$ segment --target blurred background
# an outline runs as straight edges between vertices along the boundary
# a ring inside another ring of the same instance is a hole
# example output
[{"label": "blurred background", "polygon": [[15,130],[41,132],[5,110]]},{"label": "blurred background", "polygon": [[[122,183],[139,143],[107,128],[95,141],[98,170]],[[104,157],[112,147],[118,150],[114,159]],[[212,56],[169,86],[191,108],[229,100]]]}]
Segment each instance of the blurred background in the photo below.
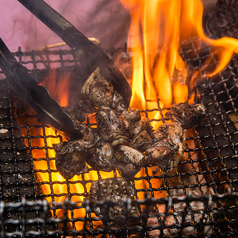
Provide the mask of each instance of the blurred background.
[{"label": "blurred background", "polygon": [[[130,17],[126,10],[122,6],[119,0],[56,0],[46,0],[47,3],[62,15],[84,34],[88,37],[95,37],[99,39],[103,48],[110,48],[113,46],[120,46],[126,39],[126,33],[129,27]],[[38,50],[46,45],[62,42],[62,40],[57,36],[47,27],[23,6],[16,0],[0,0],[1,4],[0,13],[1,24],[0,25],[0,36],[10,49],[12,51],[17,51],[18,47],[21,46],[23,51]]]},{"label": "blurred background", "polygon": [[[95,37],[99,39],[104,49],[108,49],[112,47],[118,47],[122,46],[126,39],[130,21],[130,14],[124,9],[119,0],[56,0],[44,0],[61,14],[84,34],[88,37]],[[0,13],[1,24],[0,25],[0,36],[10,49],[12,52],[17,51],[18,47],[21,46],[23,51],[38,50],[47,45],[62,42],[62,40],[51,31],[47,27],[16,0],[0,0],[1,4]],[[210,11],[215,7],[216,0],[203,0],[205,8],[205,11]]]}]

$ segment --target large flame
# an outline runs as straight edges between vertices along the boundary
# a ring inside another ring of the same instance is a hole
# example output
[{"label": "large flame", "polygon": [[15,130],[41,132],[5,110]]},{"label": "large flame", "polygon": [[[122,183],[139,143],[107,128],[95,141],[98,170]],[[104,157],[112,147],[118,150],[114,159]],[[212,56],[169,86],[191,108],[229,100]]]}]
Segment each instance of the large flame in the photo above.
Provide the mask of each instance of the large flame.
[{"label": "large flame", "polygon": [[[159,107],[169,107],[173,101],[177,103],[186,101],[188,96],[188,90],[185,84],[188,73],[188,67],[182,59],[179,53],[180,42],[193,37],[197,37],[201,40],[193,43],[199,45],[203,43],[213,46],[211,54],[219,60],[218,67],[211,71],[207,70],[210,62],[212,62],[212,58],[207,59],[203,67],[203,72],[209,77],[213,76],[219,72],[226,66],[233,54],[238,52],[238,41],[234,39],[225,37],[217,40],[211,40],[204,34],[202,25],[203,9],[203,3],[199,0],[120,0],[124,7],[130,11],[131,17],[131,23],[128,36],[128,48],[131,52],[133,68],[132,91],[132,98],[130,106],[143,110],[150,109],[158,109]],[[159,119],[161,115],[153,112],[148,114],[150,119]],[[158,127],[160,123],[155,123],[154,128]],[[194,72],[194,78],[200,72]]]}]

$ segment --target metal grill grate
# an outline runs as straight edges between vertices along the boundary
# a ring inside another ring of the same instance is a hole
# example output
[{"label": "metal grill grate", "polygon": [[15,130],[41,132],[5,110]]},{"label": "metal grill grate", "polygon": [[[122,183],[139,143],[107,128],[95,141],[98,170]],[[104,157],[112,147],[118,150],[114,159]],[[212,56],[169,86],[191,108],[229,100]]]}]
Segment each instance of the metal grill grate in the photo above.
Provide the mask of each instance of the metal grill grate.
[{"label": "metal grill grate", "polygon": [[[187,142],[183,158],[176,169],[171,172],[163,174],[158,167],[144,167],[132,181],[132,185],[136,188],[136,200],[126,200],[122,206],[126,207],[125,215],[121,216],[122,223],[115,227],[108,226],[108,221],[115,219],[106,212],[103,218],[96,217],[92,209],[99,206],[108,211],[112,205],[113,201],[92,202],[88,200],[82,201],[88,194],[92,181],[105,178],[105,172],[94,171],[90,168],[88,173],[79,176],[75,179],[58,181],[54,178],[58,176],[54,164],[53,149],[50,139],[57,143],[62,142],[62,137],[45,124],[10,88],[4,75],[0,73],[0,162],[1,169],[0,180],[0,189],[1,237],[63,237],[130,237],[185,237],[190,235],[194,237],[210,237],[225,236],[236,237],[238,233],[237,199],[238,169],[237,155],[238,151],[237,114],[237,75],[238,65],[237,56],[234,56],[226,68],[211,80],[204,79],[197,84],[196,90],[195,101],[203,103],[207,109],[207,115],[195,130],[191,129],[187,131]],[[20,48],[14,55],[19,62],[28,68],[36,80],[40,83],[52,73],[51,69],[56,68],[55,73],[58,85],[69,72],[71,83],[70,90],[71,94],[70,103],[74,103],[74,99],[82,85],[79,84],[80,72],[80,66],[72,50],[66,49],[22,52]],[[194,47],[197,39],[191,39],[181,45],[181,55],[188,65],[198,69],[211,51],[209,46],[204,46],[201,51]],[[140,207],[140,214],[131,216],[129,212],[132,205]],[[168,108],[158,108],[162,116],[160,120],[163,124],[167,119],[164,115]],[[46,168],[42,169],[35,166],[37,162],[45,164]],[[39,178],[38,173],[46,174],[48,179],[44,180]],[[88,126],[95,126],[89,117],[87,121]],[[117,176],[117,172],[113,171],[109,177]],[[43,187],[47,188],[45,192],[41,192]],[[218,30],[215,37],[220,37]],[[214,67],[219,62],[214,60]],[[116,52],[123,53],[123,49]],[[74,190],[77,185],[80,189]],[[129,221],[140,221],[134,223]],[[147,115],[148,111],[143,112]]]},{"label": "metal grill grate", "polygon": [[[82,204],[82,198],[87,196],[92,180],[105,178],[105,173],[91,170],[76,180],[52,181],[57,170],[50,165],[54,159],[49,155],[53,148],[48,143],[49,139],[57,139],[61,142],[61,136],[52,131],[47,135],[48,126],[41,122],[31,108],[27,107],[9,87],[6,80],[1,79],[1,129],[1,194],[2,206],[2,232],[5,236],[38,235],[66,235],[98,236],[106,234],[110,237],[138,236],[145,237],[168,236],[173,235],[184,236],[188,234],[196,236],[222,232],[229,235],[236,234],[236,224],[237,194],[230,192],[236,190],[237,182],[237,130],[235,126],[237,119],[230,120],[237,115],[236,105],[236,98],[231,95],[227,86],[227,79],[223,74],[230,70],[231,72],[228,79],[235,77],[233,65],[229,65],[226,70],[211,82],[203,81],[198,85],[196,100],[204,103],[208,109],[207,117],[195,131],[187,130],[187,143],[183,159],[178,166],[177,170],[164,174],[156,167],[147,167],[142,169],[139,175],[131,182],[136,189],[136,198],[143,201],[132,201],[141,205],[140,223],[130,227],[126,222],[130,217],[129,212],[125,217],[125,223],[115,228],[108,227],[92,212],[95,204],[86,200]],[[31,72],[37,75],[39,82],[47,73],[47,69],[38,69],[38,65],[43,65],[42,52],[23,53],[19,50],[15,55],[22,64],[30,68]],[[66,50],[44,52],[44,58],[48,58],[48,65],[61,63],[59,72],[65,72],[74,69],[75,61],[71,61],[69,66],[65,66],[64,57],[73,52]],[[33,161],[46,161],[47,169],[40,169],[33,166]],[[40,172],[49,174],[49,181],[39,181],[35,175]],[[109,209],[111,202],[105,201],[96,205]],[[55,185],[65,186],[66,190],[62,192],[56,192]],[[80,184],[82,190],[72,191],[70,187]],[[53,202],[52,207],[44,202],[44,197]],[[42,185],[48,186],[48,192],[42,193]],[[34,158],[34,153],[37,149],[41,154],[38,158]],[[125,205],[128,209],[131,205],[131,201],[127,201]],[[76,215],[75,210],[84,211],[81,215]],[[163,116],[166,109],[159,108]],[[166,122],[166,118],[162,116],[161,121]],[[79,203],[72,204],[80,197]],[[27,201],[21,199],[22,195],[26,197]],[[63,203],[55,204],[55,203],[67,199]],[[40,138],[44,143],[37,144]],[[8,158],[7,153],[11,153],[13,155]],[[116,176],[115,170],[110,176]],[[88,118],[88,125],[93,125]],[[234,57],[231,63],[236,62]],[[105,220],[111,219],[105,216]],[[55,58],[60,57],[61,61]],[[228,96],[228,101],[224,95]]]},{"label": "metal grill grate", "polygon": [[[80,220],[86,224],[80,232],[73,229],[66,230],[66,223],[73,220],[66,217],[58,218],[48,217],[47,213],[49,206],[46,201],[37,200],[33,202],[23,199],[16,203],[0,203],[0,209],[1,215],[7,212],[19,212],[23,219],[13,219],[15,218],[5,219],[2,215],[1,232],[2,237],[26,237],[30,236],[39,237],[60,237],[64,236],[101,237],[115,237],[126,237],[132,234],[141,237],[157,237],[160,235],[164,237],[168,236],[171,237],[173,233],[178,237],[187,237],[191,229],[197,231],[195,236],[204,237],[204,229],[206,232],[206,236],[217,237],[224,236],[235,237],[237,234],[237,226],[236,228],[237,219],[230,219],[229,216],[237,212],[237,205],[231,206],[229,204],[231,200],[237,200],[238,196],[230,192],[224,195],[194,196],[190,194],[184,197],[174,198],[169,197],[158,199],[147,198],[141,201],[135,201],[136,204],[143,205],[149,209],[149,207],[161,204],[165,206],[165,211],[162,213],[148,214],[137,216],[143,220],[140,226],[132,227],[127,227],[126,222],[129,217],[128,215],[121,217],[126,220],[123,225],[118,229],[108,228],[107,230],[100,228],[94,230],[90,229],[90,225],[99,219],[90,217],[92,207],[96,205],[99,206],[107,206],[109,201],[99,202],[95,204],[86,202],[79,206],[75,203],[68,201],[61,203],[53,203],[50,209],[57,210],[58,208],[63,209],[64,215],[73,208],[85,208],[87,216]],[[18,225],[22,228],[14,232],[8,232],[4,229],[9,224],[14,225]],[[29,211],[41,212],[40,218],[27,218],[26,215]],[[196,202],[200,204],[200,208],[195,210],[191,210],[191,205]],[[42,230],[28,230],[28,226],[41,226]],[[224,207],[218,208],[214,208],[213,203],[222,202]],[[221,232],[221,226],[226,226],[232,228],[228,231]],[[61,228],[50,231],[46,228],[54,225]],[[126,208],[130,208],[132,202],[127,200],[124,204]],[[177,206],[181,207],[179,211],[175,212],[172,209]],[[199,222],[195,220],[197,216],[201,217]],[[186,221],[190,216],[192,222]]]}]

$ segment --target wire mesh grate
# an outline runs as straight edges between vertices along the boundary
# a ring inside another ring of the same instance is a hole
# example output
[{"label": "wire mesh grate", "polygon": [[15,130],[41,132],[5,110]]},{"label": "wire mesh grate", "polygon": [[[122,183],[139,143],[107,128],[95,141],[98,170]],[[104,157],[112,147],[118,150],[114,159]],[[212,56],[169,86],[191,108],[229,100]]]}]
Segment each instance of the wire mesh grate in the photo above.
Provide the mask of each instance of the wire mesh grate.
[{"label": "wire mesh grate", "polygon": [[[2,237],[16,236],[15,237],[29,236],[50,237],[70,235],[75,236],[90,236],[101,237],[107,234],[109,238],[110,236],[123,237],[134,234],[139,237],[152,237],[178,235],[182,237],[188,237],[182,234],[189,234],[191,230],[195,230],[195,236],[200,236],[204,234],[205,229],[207,236],[231,236],[235,237],[237,233],[237,218],[231,219],[229,218],[237,212],[237,205],[229,205],[230,201],[237,201],[238,196],[228,189],[228,193],[221,195],[216,195],[196,196],[189,194],[186,196],[174,198],[168,197],[158,199],[148,198],[138,201],[132,201],[139,206],[144,205],[148,210],[152,206],[164,206],[164,212],[150,213],[133,216],[133,219],[137,218],[143,221],[137,226],[128,226],[127,221],[130,217],[129,212],[125,215],[120,217],[123,221],[117,229],[109,227],[106,231],[101,227],[92,230],[89,224],[97,224],[100,219],[90,216],[93,206],[110,207],[109,201],[104,201],[92,203],[87,200],[80,204],[67,200],[62,203],[55,203],[49,204],[44,200],[27,201],[23,197],[19,202],[13,203],[0,202],[0,209],[2,221],[1,228],[1,233]],[[71,226],[72,220],[65,216],[58,218],[49,217],[48,213],[48,209],[56,210],[60,208],[65,215],[73,209],[86,209],[86,216],[82,218],[74,219],[74,222],[81,222],[85,224],[82,230],[76,230]],[[18,211],[21,215],[21,219],[11,218],[6,219],[5,214],[9,212]],[[18,231],[10,232],[5,229],[8,225],[19,225],[20,229]],[[40,215],[38,218],[30,218],[26,215],[30,211],[39,211]],[[132,202],[128,200],[122,205],[129,211]],[[36,226],[41,225],[41,230],[28,230],[28,227]],[[231,229],[220,232],[220,225],[224,226],[226,225]],[[223,202],[224,206],[219,208],[213,205],[219,202]],[[116,219],[106,215],[105,220]],[[173,212],[173,207],[179,207],[179,210]],[[53,228],[55,226],[61,229],[50,230],[49,227]],[[198,203],[200,207],[194,208],[194,203]]]},{"label": "wire mesh grate", "polygon": [[[207,107],[207,114],[198,127],[186,131],[186,146],[183,158],[176,169],[165,174],[156,166],[142,168],[131,182],[136,191],[134,200],[128,199],[119,205],[110,200],[100,201],[87,200],[92,182],[96,180],[102,180],[108,176],[112,178],[118,176],[118,171],[108,173],[90,168],[88,172],[68,180],[61,177],[56,168],[55,164],[53,144],[58,144],[64,139],[61,135],[50,127],[12,91],[2,73],[0,75],[0,164],[1,168],[0,183],[0,189],[1,237],[56,237],[68,236],[76,237],[185,237],[190,235],[194,237],[237,236],[237,198],[238,172],[237,153],[238,149],[237,116],[237,75],[238,65],[237,56],[233,56],[228,66],[210,81],[205,79],[197,83],[195,102],[201,102]],[[55,75],[56,85],[61,83],[68,73],[71,81],[70,87],[71,97],[68,102],[74,104],[81,86],[80,81],[80,65],[75,56],[74,51],[66,48],[55,50],[46,49],[42,51],[22,52],[20,48],[14,55],[19,63],[27,67],[34,78],[40,83],[45,80],[52,81],[51,76]],[[180,54],[187,64],[198,70],[211,52],[210,46],[202,46],[200,50],[196,46],[197,39],[192,39],[182,43]],[[124,213],[117,218],[110,216],[108,211],[116,205],[125,208]],[[160,123],[164,123],[168,120],[165,116],[166,108],[159,108],[161,115]],[[85,123],[93,128],[96,124],[91,116]],[[95,216],[95,208],[105,211],[102,217]],[[130,214],[131,207],[138,207],[140,211],[136,214]],[[220,30],[208,33],[220,38]],[[212,68],[219,63],[214,59]],[[121,49],[117,49],[117,53],[126,53]],[[108,224],[117,223],[117,219],[121,221],[117,224],[112,226]],[[147,116],[148,110],[143,113]]]},{"label": "wire mesh grate", "polygon": [[[221,198],[229,189],[236,190],[237,180],[236,176],[237,166],[230,166],[231,158],[237,159],[237,138],[236,119],[232,121],[228,115],[236,115],[235,98],[229,94],[230,100],[222,101],[218,98],[216,88],[209,82],[202,82],[198,88],[196,100],[203,103],[209,108],[206,119],[196,130],[191,129],[187,130],[187,142],[183,158],[177,169],[169,173],[162,173],[157,166],[143,168],[137,176],[133,179],[132,184],[136,189],[136,200],[132,203],[139,202],[140,212],[135,219],[141,221],[131,228],[125,223],[117,227],[108,227],[106,221],[116,219],[107,217],[101,218],[95,217],[92,201],[84,200],[88,195],[91,184],[94,180],[100,180],[106,177],[105,172],[89,169],[89,172],[70,180],[57,180],[58,173],[54,165],[54,158],[52,142],[57,143],[62,142],[62,137],[41,120],[31,108],[27,107],[9,87],[6,80],[1,79],[1,115],[7,114],[1,118],[1,130],[9,130],[11,134],[1,136],[1,142],[5,144],[10,143],[7,148],[1,147],[1,152],[11,151],[13,158],[2,157],[1,164],[1,200],[11,204],[18,204],[23,210],[26,202],[34,204],[29,222],[21,218],[29,212],[23,214],[13,209],[6,213],[10,216],[5,218],[2,232],[7,236],[15,235],[20,237],[24,231],[26,235],[42,235],[49,230],[48,235],[65,235],[100,236],[104,235],[120,237],[135,235],[145,237],[178,235],[182,237],[185,233],[193,235],[203,234],[210,235],[215,232],[221,232],[221,222],[223,225],[222,232],[233,235],[236,231],[234,227],[237,221],[235,214],[237,202],[236,198],[228,201]],[[36,204],[45,202],[47,198],[47,214]],[[103,201],[99,206],[109,209],[112,201]],[[229,218],[225,224],[219,211],[227,213]],[[180,197],[186,202],[182,205],[172,202]],[[228,104],[234,99],[233,107],[226,111],[224,105]],[[204,199],[208,199],[208,194],[215,197],[204,206]],[[29,64],[35,59],[21,60],[22,64]],[[43,163],[47,167],[40,168],[36,167],[37,162]],[[46,75],[43,68],[38,74],[38,79],[42,80],[41,72]],[[218,95],[229,92],[226,88],[219,91]],[[88,126],[94,126],[89,117],[87,121]],[[113,177],[118,175],[115,170],[108,176]],[[27,201],[22,204],[21,197],[26,196]],[[65,207],[65,203],[73,203],[77,201],[76,204]],[[126,221],[130,220],[130,213],[126,212],[129,217],[123,217]],[[159,108],[163,116],[167,109]],[[24,163],[24,169],[19,170],[20,163]],[[69,70],[68,67],[61,65],[60,69]],[[233,154],[224,154],[229,148]],[[164,115],[160,121],[166,122],[167,120]],[[39,172],[47,177],[38,177]],[[151,205],[143,204],[144,199]],[[227,84],[222,81],[218,86]],[[152,201],[159,199],[158,204]],[[224,79],[224,75],[220,74],[220,78]],[[237,196],[230,192],[229,196]],[[132,205],[124,204],[125,208]],[[229,205],[229,210],[223,208]],[[30,71],[35,73],[37,68]],[[23,157],[17,156],[21,152]],[[10,167],[5,166],[12,163]],[[57,205],[48,205],[52,203]],[[47,54],[51,54],[50,50]]]}]

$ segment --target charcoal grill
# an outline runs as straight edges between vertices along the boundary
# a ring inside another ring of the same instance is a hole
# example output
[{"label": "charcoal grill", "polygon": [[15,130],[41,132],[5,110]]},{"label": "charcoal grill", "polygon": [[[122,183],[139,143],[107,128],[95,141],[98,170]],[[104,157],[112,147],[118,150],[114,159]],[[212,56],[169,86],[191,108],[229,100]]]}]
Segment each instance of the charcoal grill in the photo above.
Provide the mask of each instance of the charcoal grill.
[{"label": "charcoal grill", "polygon": [[[175,171],[163,174],[155,167],[149,167],[143,168],[139,175],[131,182],[136,189],[136,201],[128,200],[124,202],[127,213],[121,217],[123,223],[118,227],[109,227],[105,221],[114,219],[106,215],[102,220],[95,216],[92,209],[97,206],[109,209],[114,202],[109,200],[92,202],[87,199],[79,202],[75,201],[74,196],[87,196],[92,177],[83,174],[80,181],[67,180],[62,182],[52,181],[53,174],[58,171],[49,166],[53,159],[48,155],[53,148],[47,145],[48,138],[58,138],[60,142],[63,138],[55,132],[46,135],[46,131],[49,126],[40,119],[12,90],[1,72],[0,77],[0,164],[1,168],[0,181],[0,191],[1,237],[170,237],[238,237],[238,204],[238,169],[237,92],[238,58],[235,54],[226,68],[211,80],[205,79],[196,84],[195,93],[195,101],[204,103],[208,109],[206,116],[198,127],[187,131],[187,142],[184,156]],[[72,78],[78,77],[80,71],[74,51],[66,48],[40,51],[22,52],[20,47],[14,54],[18,62],[28,68],[30,72],[39,83],[48,75],[50,69],[57,68],[56,74],[61,76],[70,72]],[[218,1],[216,12],[206,17],[205,31],[210,37],[217,38],[225,35],[237,37],[238,22],[229,21],[230,14],[229,9],[233,11],[233,16],[238,16],[236,1]],[[197,57],[189,58],[191,49],[195,51],[193,42],[197,39],[191,39],[182,44],[180,53],[187,63],[198,69],[211,50],[206,46]],[[47,162],[48,170],[35,169],[33,162],[36,160]],[[141,207],[141,213],[133,217],[129,213],[130,207],[135,204]],[[57,184],[66,185],[67,190],[62,193],[55,193],[52,187]],[[38,172],[49,173],[49,181],[39,181],[36,176]],[[70,187],[80,183],[83,188],[80,192],[71,192]],[[35,150],[44,151],[44,156],[35,159],[33,155]],[[164,115],[167,108],[159,108],[162,116],[160,120],[164,123],[167,119]],[[72,84],[72,95],[77,94],[77,89],[83,85]],[[47,193],[43,194],[40,187],[44,184],[50,188]],[[139,224],[134,225],[127,222],[131,218],[140,220]],[[81,216],[75,216],[75,211],[80,209],[86,212]],[[96,171],[96,179],[102,179],[104,175],[100,171]],[[45,142],[39,146],[35,143],[40,137]],[[90,126],[94,126],[89,117],[86,123]],[[64,200],[56,203],[57,198],[64,196]],[[218,18],[229,19],[221,24]],[[117,53],[123,53],[123,49],[117,49]],[[38,134],[31,132],[34,128],[37,132],[42,131]],[[52,203],[45,202],[47,197]],[[115,170],[111,176],[116,176]],[[79,223],[82,229],[77,229]]]}]

